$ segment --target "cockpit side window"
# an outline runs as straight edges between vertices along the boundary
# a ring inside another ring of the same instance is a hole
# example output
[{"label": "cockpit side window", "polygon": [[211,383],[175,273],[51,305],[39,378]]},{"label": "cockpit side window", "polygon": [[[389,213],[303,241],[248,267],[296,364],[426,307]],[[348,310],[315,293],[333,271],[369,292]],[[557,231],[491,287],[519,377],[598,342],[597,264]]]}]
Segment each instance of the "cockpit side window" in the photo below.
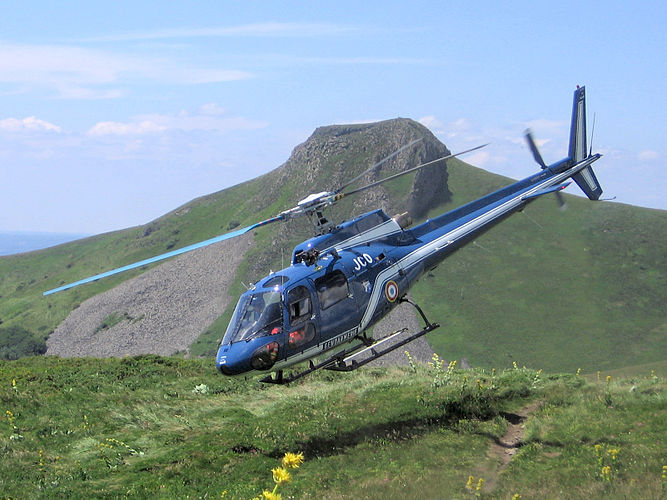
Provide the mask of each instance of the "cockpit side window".
[{"label": "cockpit side window", "polygon": [[349,292],[347,279],[341,270],[337,270],[315,280],[315,284],[321,309],[326,309],[340,301],[348,297]]},{"label": "cockpit side window", "polygon": [[310,318],[312,314],[312,301],[310,293],[307,287],[303,286],[297,286],[288,292],[287,299],[288,308],[289,312],[290,324],[294,325],[304,321]]}]

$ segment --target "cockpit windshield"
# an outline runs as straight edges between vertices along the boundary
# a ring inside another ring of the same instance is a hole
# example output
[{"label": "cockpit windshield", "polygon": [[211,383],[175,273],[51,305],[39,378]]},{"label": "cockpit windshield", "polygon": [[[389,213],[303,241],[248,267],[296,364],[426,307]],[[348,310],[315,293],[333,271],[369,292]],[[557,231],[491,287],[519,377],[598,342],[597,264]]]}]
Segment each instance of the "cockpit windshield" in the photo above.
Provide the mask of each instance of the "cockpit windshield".
[{"label": "cockpit windshield", "polygon": [[222,342],[222,345],[251,339],[256,337],[274,335],[282,332],[283,320],[283,312],[281,294],[275,291],[271,291],[242,296],[237,305]]}]

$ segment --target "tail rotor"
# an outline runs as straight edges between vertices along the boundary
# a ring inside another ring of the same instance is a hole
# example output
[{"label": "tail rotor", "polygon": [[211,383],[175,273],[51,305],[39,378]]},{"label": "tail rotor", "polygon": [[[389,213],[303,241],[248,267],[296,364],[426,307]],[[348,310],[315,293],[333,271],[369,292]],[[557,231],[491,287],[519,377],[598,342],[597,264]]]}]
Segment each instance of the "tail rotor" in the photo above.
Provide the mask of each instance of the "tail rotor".
[{"label": "tail rotor", "polygon": [[[540,166],[544,170],[548,168],[548,167],[544,161],[535,141],[531,130],[527,129],[524,134],[527,142],[535,160]],[[556,191],[555,195],[560,207],[561,211],[565,211],[567,208],[567,204],[565,200],[560,191]]]}]

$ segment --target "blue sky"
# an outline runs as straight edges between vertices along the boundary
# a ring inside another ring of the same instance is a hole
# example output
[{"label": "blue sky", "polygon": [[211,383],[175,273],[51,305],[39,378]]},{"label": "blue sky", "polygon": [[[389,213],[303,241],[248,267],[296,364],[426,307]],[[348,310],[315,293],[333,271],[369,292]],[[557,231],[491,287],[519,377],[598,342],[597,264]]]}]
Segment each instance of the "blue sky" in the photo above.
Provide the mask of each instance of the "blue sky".
[{"label": "blue sky", "polygon": [[[667,209],[667,168],[666,131],[667,43],[664,27],[667,11],[664,2],[465,2],[364,2],[340,0],[336,2],[254,1],[157,2],[1,2],[0,12],[0,230],[98,233],[145,223],[191,199],[247,180],[279,166],[317,126],[408,117],[426,124],[453,152],[491,141],[491,145],[465,159],[478,166],[519,179],[537,170],[522,136],[526,127],[532,128],[547,163],[566,155],[572,92],[578,83],[587,86],[589,125],[596,114],[594,149],[606,155],[595,166],[606,195],[625,203]],[[574,185],[567,191],[580,194]]]}]

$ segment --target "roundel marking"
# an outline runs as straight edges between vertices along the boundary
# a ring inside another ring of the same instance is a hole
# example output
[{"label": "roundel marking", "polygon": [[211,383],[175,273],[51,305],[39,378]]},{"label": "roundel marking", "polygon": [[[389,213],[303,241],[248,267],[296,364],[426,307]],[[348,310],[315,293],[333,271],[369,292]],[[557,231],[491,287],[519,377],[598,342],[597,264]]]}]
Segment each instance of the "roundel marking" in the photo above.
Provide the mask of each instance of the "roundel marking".
[{"label": "roundel marking", "polygon": [[386,298],[390,302],[394,302],[398,299],[399,293],[399,288],[395,281],[391,280],[385,284],[384,290]]}]

